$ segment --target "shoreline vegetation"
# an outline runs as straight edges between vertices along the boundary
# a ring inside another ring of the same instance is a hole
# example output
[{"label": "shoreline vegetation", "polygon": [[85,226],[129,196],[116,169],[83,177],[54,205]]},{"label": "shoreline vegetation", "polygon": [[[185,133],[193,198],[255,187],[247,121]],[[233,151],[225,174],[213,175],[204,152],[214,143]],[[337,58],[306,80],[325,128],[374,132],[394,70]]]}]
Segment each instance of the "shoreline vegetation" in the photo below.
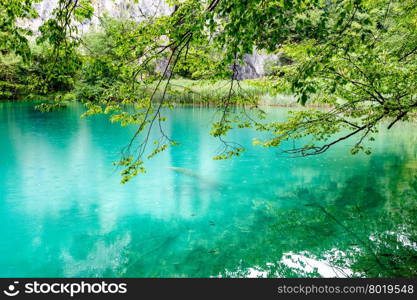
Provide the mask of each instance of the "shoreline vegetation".
[{"label": "shoreline vegetation", "polygon": [[[175,106],[185,106],[208,107],[218,106],[222,104],[225,98],[227,98],[230,86],[230,80],[208,81],[195,80],[181,78],[171,80],[170,85],[170,89],[163,100]],[[244,103],[235,103],[234,106],[259,106],[282,107],[328,108],[332,106],[324,103],[314,102],[310,102],[303,105],[297,102],[297,98],[289,93],[276,93],[266,87],[259,87],[259,82],[266,83],[268,79],[261,78],[257,79],[243,80],[238,82],[238,88],[234,93],[234,97],[252,99]],[[41,101],[50,102],[54,102],[57,98],[61,98],[63,102],[74,102],[84,103],[83,99],[77,99],[76,95],[70,92],[65,94],[59,93],[54,93],[48,96],[42,95],[29,95],[21,96],[16,99],[0,99],[0,101],[32,101],[36,102]],[[162,91],[160,88],[154,96],[156,105],[162,98]],[[147,87],[141,92],[146,95],[150,95],[155,87]]]}]

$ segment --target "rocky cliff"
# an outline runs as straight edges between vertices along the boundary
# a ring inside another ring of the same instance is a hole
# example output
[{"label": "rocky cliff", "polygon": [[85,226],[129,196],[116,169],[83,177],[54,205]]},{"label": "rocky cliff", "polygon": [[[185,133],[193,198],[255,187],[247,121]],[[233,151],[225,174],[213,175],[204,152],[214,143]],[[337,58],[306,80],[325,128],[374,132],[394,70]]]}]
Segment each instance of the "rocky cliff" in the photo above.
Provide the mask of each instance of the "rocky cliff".
[{"label": "rocky cliff", "polygon": [[[81,24],[80,25],[81,32],[86,30],[91,26],[99,23],[98,17],[106,14],[112,17],[117,18],[133,19],[139,21],[147,17],[170,14],[173,9],[167,4],[165,0],[141,0],[136,3],[131,0],[92,0],[94,11],[94,15],[92,19]],[[32,30],[36,33],[39,26],[46,20],[51,17],[53,11],[57,6],[58,0],[44,0],[33,5],[37,11],[39,16],[38,18],[21,22],[21,25]]]}]

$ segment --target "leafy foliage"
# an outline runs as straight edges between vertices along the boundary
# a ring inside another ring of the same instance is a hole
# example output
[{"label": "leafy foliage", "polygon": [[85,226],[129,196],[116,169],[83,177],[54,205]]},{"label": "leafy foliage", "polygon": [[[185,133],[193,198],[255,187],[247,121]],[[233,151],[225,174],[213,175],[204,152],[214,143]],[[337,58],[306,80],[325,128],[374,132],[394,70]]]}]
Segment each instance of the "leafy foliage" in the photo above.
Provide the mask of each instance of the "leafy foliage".
[{"label": "leafy foliage", "polygon": [[[351,153],[363,151],[369,154],[371,150],[363,145],[364,140],[372,140],[378,124],[389,118],[389,129],[397,122],[411,118],[417,107],[416,91],[417,5],[413,0],[281,0],[274,1],[240,0],[222,1],[170,0],[171,12],[165,15],[143,15],[141,21],[115,20],[105,16],[97,16],[101,26],[95,31],[83,36],[78,31],[78,24],[93,17],[92,1],[59,0],[52,17],[40,27],[36,47],[31,49],[28,40],[31,33],[19,27],[16,20],[35,17],[36,13],[32,6],[35,1],[9,0],[1,4],[2,11],[1,38],[0,49],[4,55],[15,55],[22,58],[23,69],[15,63],[1,69],[2,94],[10,99],[23,86],[32,93],[56,95],[57,107],[74,98],[86,102],[88,109],[86,115],[101,113],[109,114],[110,119],[123,125],[134,124],[139,128],[126,149],[123,162],[128,176],[140,173],[145,157],[151,158],[175,143],[163,131],[162,107],[172,107],[177,95],[188,93],[190,88],[177,89],[172,83],[172,79],[179,76],[208,80],[229,79],[230,83],[227,93],[216,104],[221,112],[219,120],[214,122],[211,134],[223,141],[224,151],[215,158],[220,159],[242,154],[244,148],[224,138],[231,129],[252,127],[273,133],[272,139],[256,142],[264,146],[280,147],[288,140],[310,139],[300,147],[282,150],[293,155],[310,155],[322,153],[343,140],[356,139]],[[249,118],[236,115],[232,107],[238,105],[257,107],[257,98],[240,92],[240,83],[235,80],[238,67],[242,63],[243,55],[255,51],[270,53],[284,52],[291,64],[274,66],[266,79],[251,82],[256,86],[269,91],[294,94],[300,104],[319,103],[328,106],[328,110],[313,109],[293,112],[286,122],[266,122],[261,118]],[[159,128],[161,135],[154,150],[148,140],[151,128]],[[46,103],[42,109],[48,110]]]}]

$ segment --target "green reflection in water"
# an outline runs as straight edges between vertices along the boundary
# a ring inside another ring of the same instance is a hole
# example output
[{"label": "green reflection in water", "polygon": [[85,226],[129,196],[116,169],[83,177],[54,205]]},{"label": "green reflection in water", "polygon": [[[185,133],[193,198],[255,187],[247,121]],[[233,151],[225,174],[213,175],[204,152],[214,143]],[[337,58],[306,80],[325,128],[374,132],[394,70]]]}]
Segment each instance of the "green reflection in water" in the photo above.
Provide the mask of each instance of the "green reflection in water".
[{"label": "green reflection in water", "polygon": [[[100,117],[80,121],[81,107],[76,105],[67,110],[48,114],[37,113],[29,103],[2,103],[0,107],[0,181],[0,225],[3,237],[0,242],[0,276],[83,276],[87,277],[104,276],[176,277],[245,276],[293,277],[306,276],[366,276],[371,277],[416,276],[417,268],[416,210],[417,206],[417,136],[414,123],[403,124],[389,131],[382,129],[373,145],[374,155],[350,155],[348,142],[321,156],[288,160],[279,156],[276,149],[261,149],[249,145],[259,133],[248,130],[233,130],[230,139],[249,146],[243,157],[225,161],[211,161],[219,146],[218,141],[208,135],[216,111],[210,109],[182,108],[169,112],[169,121],[165,124],[166,130],[182,146],[171,149],[147,165],[148,173],[125,185],[120,185],[117,172],[112,165],[136,128],[121,128]],[[270,109],[269,118],[284,118],[285,110]]]}]

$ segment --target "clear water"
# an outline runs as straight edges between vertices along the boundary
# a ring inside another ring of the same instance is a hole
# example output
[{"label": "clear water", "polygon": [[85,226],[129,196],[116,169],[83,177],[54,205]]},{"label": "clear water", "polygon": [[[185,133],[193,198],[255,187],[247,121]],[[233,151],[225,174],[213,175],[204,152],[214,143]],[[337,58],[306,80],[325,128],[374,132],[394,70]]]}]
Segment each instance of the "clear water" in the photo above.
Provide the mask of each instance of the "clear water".
[{"label": "clear water", "polygon": [[[210,159],[217,154],[220,144],[208,134],[216,112],[206,108],[178,108],[169,113],[166,131],[182,145],[172,148],[146,164],[148,172],[123,185],[119,184],[120,177],[112,162],[118,160],[121,150],[129,140],[135,128],[124,128],[110,123],[102,116],[80,120],[83,107],[75,105],[64,111],[45,113],[34,111],[32,103],[1,103],[0,109],[0,225],[2,236],[0,240],[0,276],[23,277],[131,277],[158,277],[261,276],[279,277],[312,276],[415,276],[417,268],[416,220],[417,186],[417,134],[415,123],[402,124],[390,130],[382,129],[373,143],[373,155],[350,155],[349,148],[354,140],[338,146],[322,156],[294,159],[280,157],[278,150],[250,146],[259,133],[249,130],[234,130],[229,139],[247,145],[248,149],[242,157],[224,161]],[[269,108],[269,118],[284,118],[285,109]],[[172,167],[187,170],[181,173]]]}]

